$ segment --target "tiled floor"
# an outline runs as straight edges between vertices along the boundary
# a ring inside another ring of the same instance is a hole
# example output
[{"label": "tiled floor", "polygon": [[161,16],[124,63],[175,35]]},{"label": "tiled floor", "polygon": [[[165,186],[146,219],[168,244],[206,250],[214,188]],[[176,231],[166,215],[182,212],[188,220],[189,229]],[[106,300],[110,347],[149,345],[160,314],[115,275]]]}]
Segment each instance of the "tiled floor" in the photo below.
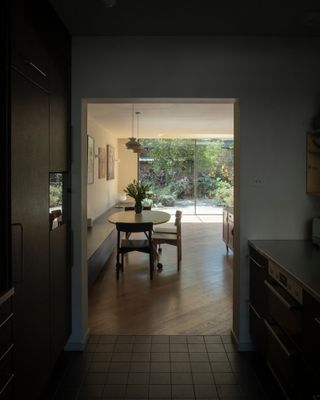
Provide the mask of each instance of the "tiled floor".
[{"label": "tiled floor", "polygon": [[57,379],[50,398],[55,400],[72,399],[158,399],[204,399],[279,399],[278,395],[274,384],[261,379],[260,369],[252,353],[238,353],[232,343],[230,336],[184,336],[180,335],[170,336],[165,335],[157,336],[119,336],[104,335],[100,336],[91,336],[85,352],[69,354],[68,362],[64,368],[64,376]]}]

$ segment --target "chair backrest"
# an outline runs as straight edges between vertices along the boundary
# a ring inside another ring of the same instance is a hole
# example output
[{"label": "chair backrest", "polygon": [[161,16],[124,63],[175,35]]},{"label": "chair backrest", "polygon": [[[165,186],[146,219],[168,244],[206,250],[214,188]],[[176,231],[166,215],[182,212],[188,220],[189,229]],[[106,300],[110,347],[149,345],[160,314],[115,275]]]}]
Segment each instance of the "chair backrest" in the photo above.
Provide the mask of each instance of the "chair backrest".
[{"label": "chair backrest", "polygon": [[153,229],[153,223],[116,223],[116,229],[120,232],[130,233],[135,232],[149,232],[151,235],[151,233]]},{"label": "chair backrest", "polygon": [[181,236],[181,223],[182,215],[182,211],[178,210],[177,209],[175,216],[175,225],[177,228],[177,235],[178,237]]}]

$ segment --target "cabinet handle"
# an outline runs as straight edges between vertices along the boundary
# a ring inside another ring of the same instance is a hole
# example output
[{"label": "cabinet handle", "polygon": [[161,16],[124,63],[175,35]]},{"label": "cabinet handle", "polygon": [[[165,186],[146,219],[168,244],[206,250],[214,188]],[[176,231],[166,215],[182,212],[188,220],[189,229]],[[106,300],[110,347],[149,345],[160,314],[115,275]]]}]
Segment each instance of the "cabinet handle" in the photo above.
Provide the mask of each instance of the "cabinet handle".
[{"label": "cabinet handle", "polygon": [[320,326],[320,317],[315,317],[314,320],[316,323],[316,324]]},{"label": "cabinet handle", "polygon": [[278,343],[288,358],[293,356],[292,355],[290,352],[283,343],[274,330],[268,322],[269,321],[264,320],[266,326],[268,330],[274,338]]},{"label": "cabinet handle", "polygon": [[14,223],[13,222],[12,227],[18,227],[20,230],[20,278],[18,281],[14,281],[14,283],[22,283],[24,280],[24,232],[23,225],[20,223]]},{"label": "cabinet handle", "polygon": [[264,267],[266,266],[263,266],[257,262],[254,258],[250,256],[249,259],[256,264],[256,266],[262,269],[266,268]]},{"label": "cabinet handle", "polygon": [[249,308],[251,309],[258,319],[262,319],[262,318],[258,312],[256,310],[250,302],[249,304]]},{"label": "cabinet handle", "polygon": [[47,74],[44,72],[37,66],[29,60],[25,60],[26,63],[39,73],[44,77],[47,78]]},{"label": "cabinet handle", "polygon": [[276,289],[275,287],[266,280],[264,280],[264,283],[267,288],[280,300],[282,304],[286,306],[289,310],[296,308],[298,307],[294,304],[289,303]]}]

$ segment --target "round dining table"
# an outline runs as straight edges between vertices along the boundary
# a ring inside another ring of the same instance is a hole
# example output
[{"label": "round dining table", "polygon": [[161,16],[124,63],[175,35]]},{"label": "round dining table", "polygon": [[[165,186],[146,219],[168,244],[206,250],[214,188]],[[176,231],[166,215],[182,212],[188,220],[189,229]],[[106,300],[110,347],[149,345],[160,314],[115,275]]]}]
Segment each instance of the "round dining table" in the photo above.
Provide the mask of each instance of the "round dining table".
[{"label": "round dining table", "polygon": [[133,211],[125,211],[117,212],[113,214],[108,217],[108,221],[114,224],[119,223],[126,223],[130,224],[141,223],[152,223],[156,225],[168,222],[171,216],[167,212],[148,210],[143,210],[140,215]]}]

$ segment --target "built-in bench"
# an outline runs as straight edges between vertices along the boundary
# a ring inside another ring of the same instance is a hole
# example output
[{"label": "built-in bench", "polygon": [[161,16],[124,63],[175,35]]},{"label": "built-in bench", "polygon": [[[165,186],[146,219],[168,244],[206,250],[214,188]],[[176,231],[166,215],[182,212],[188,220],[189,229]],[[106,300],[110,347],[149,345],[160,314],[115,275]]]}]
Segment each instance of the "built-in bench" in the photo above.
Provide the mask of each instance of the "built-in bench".
[{"label": "built-in bench", "polygon": [[108,221],[108,217],[115,212],[119,211],[120,208],[112,207],[95,220],[92,227],[88,227],[87,238],[87,247],[88,269],[88,286],[90,287],[96,279],[102,269],[110,256],[111,255],[116,244],[116,236],[115,225],[109,222]]}]

